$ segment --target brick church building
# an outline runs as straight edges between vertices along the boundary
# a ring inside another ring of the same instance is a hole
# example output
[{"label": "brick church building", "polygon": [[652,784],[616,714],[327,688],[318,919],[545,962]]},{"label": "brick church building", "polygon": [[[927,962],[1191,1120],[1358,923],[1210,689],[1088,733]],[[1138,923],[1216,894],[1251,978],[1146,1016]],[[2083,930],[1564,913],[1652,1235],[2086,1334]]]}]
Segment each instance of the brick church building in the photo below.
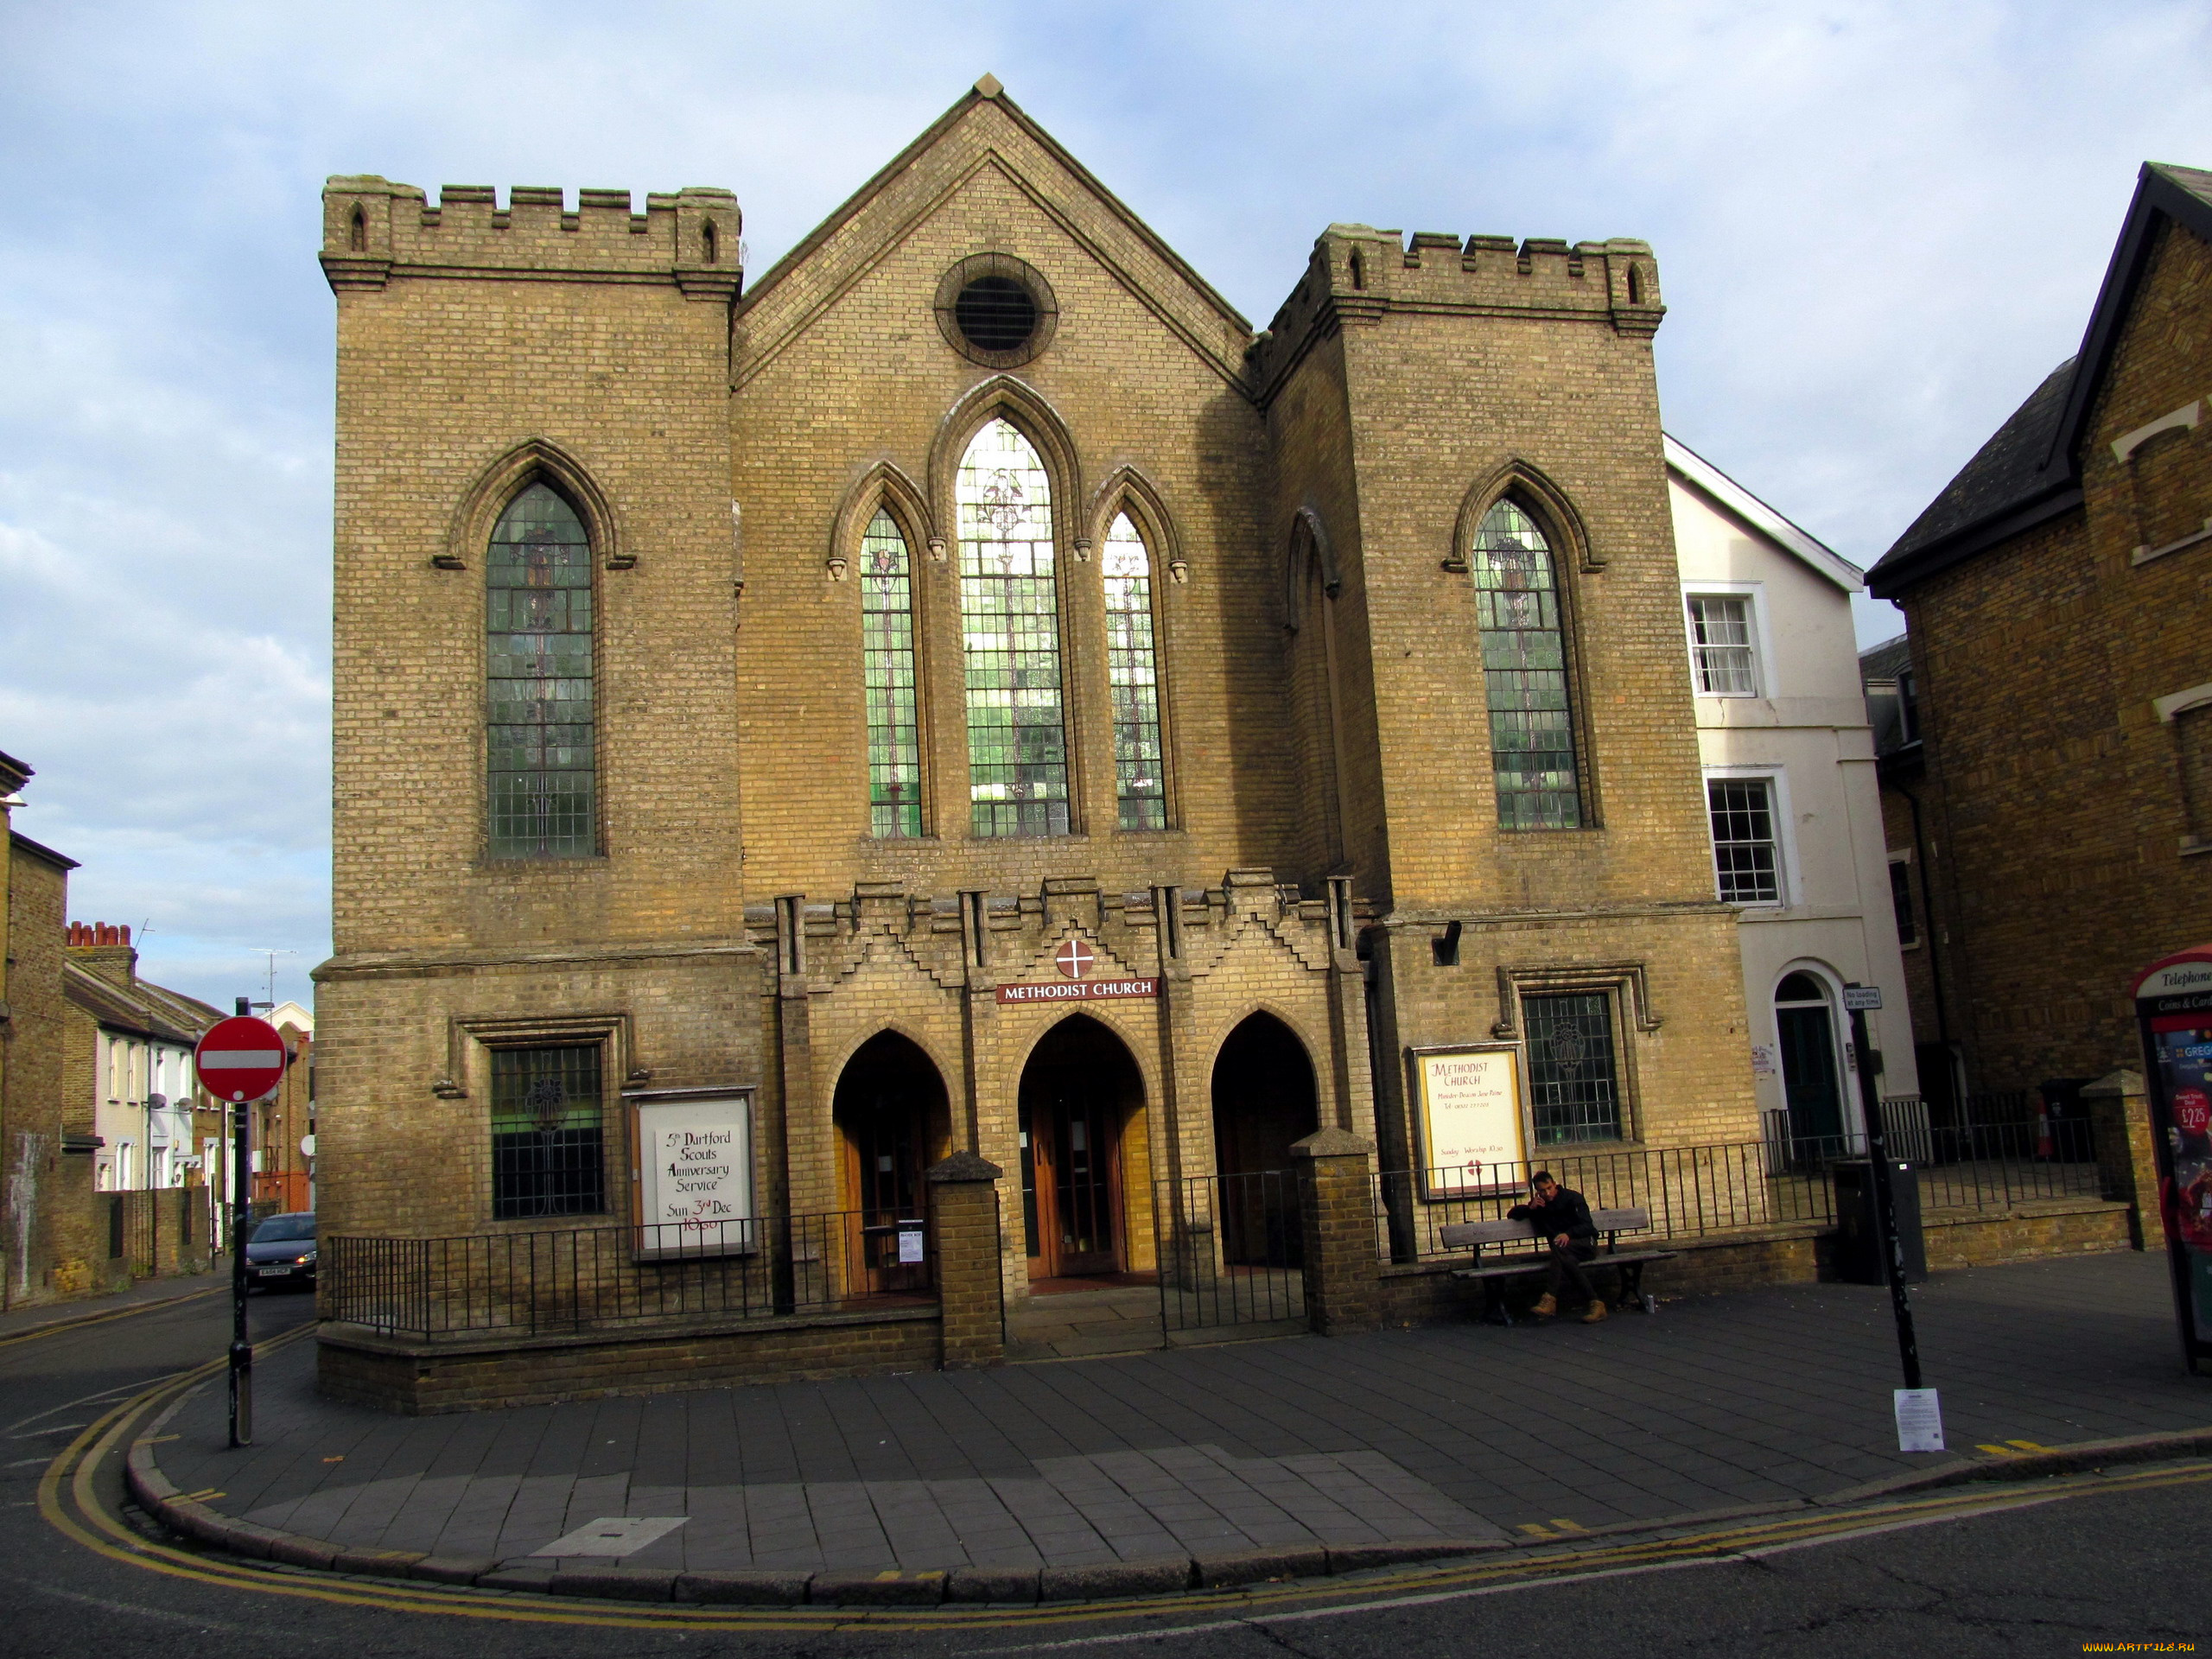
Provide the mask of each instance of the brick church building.
[{"label": "brick church building", "polygon": [[[1417,1109],[1419,1057],[1438,1048],[1511,1057],[1518,1154],[1757,1140],[1734,912],[1715,898],[1650,342],[1664,312],[1648,246],[1328,227],[1272,321],[1258,332],[987,78],[764,276],[746,281],[734,195],[515,189],[329,181],[321,262],[338,297],[334,957],[318,971],[318,1182],[324,1235],[480,1237],[664,1222],[687,1192],[714,1217],[859,1217],[887,1238],[949,1154],[996,1166],[1004,1286],[1152,1270],[1187,1213],[1154,1197],[1224,1172],[1274,1170],[1320,1129],[1370,1144],[1378,1172],[1424,1170],[1459,1154]],[[728,1156],[697,1183],[652,1152],[665,1125]]]}]

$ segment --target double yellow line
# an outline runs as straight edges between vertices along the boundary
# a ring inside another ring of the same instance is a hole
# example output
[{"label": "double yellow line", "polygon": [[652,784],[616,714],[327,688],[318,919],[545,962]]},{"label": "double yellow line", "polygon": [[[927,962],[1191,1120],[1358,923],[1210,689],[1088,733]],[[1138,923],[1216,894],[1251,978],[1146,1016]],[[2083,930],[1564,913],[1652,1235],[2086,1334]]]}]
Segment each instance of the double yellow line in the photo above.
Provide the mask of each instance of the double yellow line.
[{"label": "double yellow line", "polygon": [[[515,1623],[623,1629],[742,1630],[758,1631],[1027,1630],[1140,1622],[1164,1636],[1193,1616],[1226,1622],[1262,1622],[1305,1609],[1340,1608],[1348,1612],[1382,1599],[1421,1602],[1526,1585],[1749,1557],[1808,1544],[2046,1503],[2060,1497],[2212,1481],[2212,1467],[2147,1469],[2135,1474],[2062,1476],[2000,1491],[1968,1487],[1846,1510],[1801,1510],[1709,1531],[1481,1558],[1452,1567],[1427,1567],[1325,1586],[1308,1582],[1032,1608],[776,1609],[624,1605],[620,1611],[569,1598],[347,1578],[254,1563],[159,1544],[135,1532],[104,1503],[97,1488],[102,1469],[161,1407],[224,1368],[219,1358],[165,1378],[88,1426],[49,1465],[40,1480],[37,1502],[43,1518],[73,1541],[115,1562],[202,1584],[341,1605]],[[308,1334],[304,1325],[262,1345],[265,1350]]]}]

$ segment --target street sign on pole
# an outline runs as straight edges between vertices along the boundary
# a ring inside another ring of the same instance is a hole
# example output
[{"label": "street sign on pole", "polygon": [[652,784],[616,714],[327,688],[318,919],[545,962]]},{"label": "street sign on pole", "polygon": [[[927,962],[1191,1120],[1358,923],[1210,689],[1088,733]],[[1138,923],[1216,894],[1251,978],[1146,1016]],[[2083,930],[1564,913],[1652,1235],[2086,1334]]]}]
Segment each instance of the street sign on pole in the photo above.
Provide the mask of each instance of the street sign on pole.
[{"label": "street sign on pole", "polygon": [[285,1044],[276,1028],[259,1018],[235,1017],[219,1021],[200,1038],[194,1056],[200,1085],[217,1099],[230,1104],[257,1101],[275,1091],[285,1071]]},{"label": "street sign on pole", "polygon": [[286,1046],[275,1027],[251,1015],[249,999],[237,999],[237,1016],[219,1021],[200,1038],[194,1057],[200,1085],[232,1110],[232,1281],[233,1335],[229,1351],[229,1443],[235,1447],[251,1445],[252,1436],[251,1370],[253,1357],[247,1307],[247,1243],[251,1230],[251,1104],[273,1094],[286,1071]]},{"label": "street sign on pole", "polygon": [[[1879,988],[1851,983],[1843,988],[1871,1161],[1870,1175],[1876,1204],[1878,1233],[1886,1283],[1890,1292],[1905,1388],[1894,1394],[1901,1450],[1941,1450],[1940,1408],[1935,1390],[1924,1389],[1914,1321],[1905,1286],[1904,1256],[1896,1213],[1892,1184],[1893,1171],[1865,1014],[1880,1007]],[[1934,1424],[1930,1443],[1929,1424]]]}]

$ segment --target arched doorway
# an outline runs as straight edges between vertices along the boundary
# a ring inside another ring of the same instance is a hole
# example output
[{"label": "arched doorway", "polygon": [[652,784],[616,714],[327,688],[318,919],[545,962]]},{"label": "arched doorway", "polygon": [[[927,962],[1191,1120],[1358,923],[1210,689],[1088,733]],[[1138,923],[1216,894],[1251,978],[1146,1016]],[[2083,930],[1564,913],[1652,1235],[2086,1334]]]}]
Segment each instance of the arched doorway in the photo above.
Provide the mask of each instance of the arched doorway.
[{"label": "arched doorway", "polygon": [[937,1068],[918,1045],[897,1033],[885,1031],[870,1039],[849,1059],[840,1076],[833,1103],[833,1118],[837,1127],[842,1208],[857,1215],[858,1240],[852,1244],[871,1293],[926,1289],[927,1267],[898,1262],[897,1223],[925,1217],[924,1171],[950,1152],[950,1128],[948,1095]]},{"label": "arched doorway", "polygon": [[1845,1113],[1835,1039],[1835,1024],[1827,988],[1821,977],[1802,969],[1784,976],[1775,992],[1775,1014],[1791,1141],[1801,1156],[1839,1150],[1845,1130]]},{"label": "arched doorway", "polygon": [[1294,1266],[1301,1255],[1290,1157],[1291,1145],[1318,1129],[1318,1096],[1313,1069],[1303,1044],[1282,1021],[1266,1013],[1255,1013],[1238,1024],[1224,1042],[1214,1063],[1211,1088],[1217,1173],[1221,1190],[1217,1205],[1224,1262],[1230,1265]]},{"label": "arched doorway", "polygon": [[1018,1102],[1026,1248],[1031,1280],[1110,1274],[1124,1270],[1129,1257],[1124,1215],[1122,1143],[1142,1107],[1142,1083],[1133,1058],[1116,1034],[1089,1016],[1072,1015],[1052,1028],[1033,1050],[1022,1074]]}]

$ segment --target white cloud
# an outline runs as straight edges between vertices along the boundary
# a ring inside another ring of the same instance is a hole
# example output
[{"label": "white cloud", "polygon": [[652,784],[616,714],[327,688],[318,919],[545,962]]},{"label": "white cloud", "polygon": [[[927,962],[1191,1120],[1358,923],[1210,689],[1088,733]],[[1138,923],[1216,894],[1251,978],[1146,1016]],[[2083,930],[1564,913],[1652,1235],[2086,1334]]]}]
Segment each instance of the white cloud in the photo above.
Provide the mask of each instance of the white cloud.
[{"label": "white cloud", "polygon": [[389,3],[331,10],[237,0],[12,9],[0,22],[0,163],[16,183],[0,233],[0,745],[38,766],[22,827],[87,861],[74,880],[80,915],[156,923],[149,952],[213,997],[257,945],[295,948],[301,969],[328,949],[320,885],[326,855],[330,300],[313,262],[324,174],[370,171],[420,184],[727,185],[739,192],[758,273],[988,70],[1256,322],[1270,316],[1320,228],[1337,219],[1450,231],[1650,239],[1671,310],[1658,342],[1667,420],[1694,448],[1857,562],[1870,563],[2079,336],[2140,160],[2210,161],[2211,83],[2212,14],[2195,0],[1736,4],[1717,0],[1345,7],[1317,0],[1233,0],[1203,7],[1090,0],[1026,10],[938,0],[834,4]]}]

